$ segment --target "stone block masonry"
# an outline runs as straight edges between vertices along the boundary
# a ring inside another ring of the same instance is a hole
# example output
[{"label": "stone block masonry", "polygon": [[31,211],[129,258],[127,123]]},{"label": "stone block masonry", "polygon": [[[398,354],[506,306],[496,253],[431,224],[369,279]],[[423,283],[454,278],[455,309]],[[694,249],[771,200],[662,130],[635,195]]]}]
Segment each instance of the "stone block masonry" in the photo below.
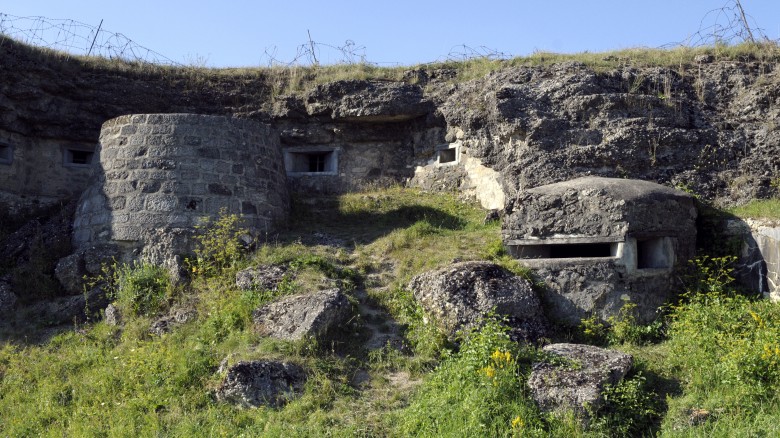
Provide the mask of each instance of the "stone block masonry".
[{"label": "stone block masonry", "polygon": [[79,247],[113,243],[123,249],[127,259],[141,257],[155,263],[165,263],[177,255],[189,253],[192,249],[192,235],[197,225],[216,218],[223,211],[242,216],[246,226],[261,234],[272,231],[280,222],[286,221],[289,213],[289,197],[278,138],[268,125],[249,120],[190,114],[150,114],[122,116],[105,122],[101,130],[99,158],[93,168],[92,182],[79,200],[74,227],[74,246]]}]

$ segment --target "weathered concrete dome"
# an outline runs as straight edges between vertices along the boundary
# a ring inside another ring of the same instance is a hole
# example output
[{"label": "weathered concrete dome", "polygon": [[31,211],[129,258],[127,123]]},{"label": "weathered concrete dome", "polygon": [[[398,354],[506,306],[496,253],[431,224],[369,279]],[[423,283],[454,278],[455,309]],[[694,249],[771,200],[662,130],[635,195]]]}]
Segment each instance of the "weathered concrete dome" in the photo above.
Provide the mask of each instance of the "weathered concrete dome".
[{"label": "weathered concrete dome", "polygon": [[647,181],[596,177],[586,177],[529,189],[523,192],[514,200],[511,213],[506,216],[502,232],[505,244],[514,256],[536,270],[547,286],[542,296],[553,319],[573,324],[592,313],[605,318],[615,314],[628,300],[637,305],[638,317],[643,322],[653,320],[656,311],[673,293],[673,271],[693,257],[696,243],[696,210],[693,197],[684,192]]},{"label": "weathered concrete dome", "polygon": [[260,232],[271,231],[276,224],[287,219],[289,212],[289,198],[278,138],[268,125],[249,120],[190,114],[151,114],[122,116],[105,122],[101,129],[99,160],[95,166],[91,184],[79,200],[74,226],[74,245],[79,248],[104,244],[115,244],[121,249],[125,259],[140,256],[156,263],[165,263],[176,255],[188,253],[192,248],[192,235],[196,226],[219,215],[221,211],[242,215],[246,225]]}]

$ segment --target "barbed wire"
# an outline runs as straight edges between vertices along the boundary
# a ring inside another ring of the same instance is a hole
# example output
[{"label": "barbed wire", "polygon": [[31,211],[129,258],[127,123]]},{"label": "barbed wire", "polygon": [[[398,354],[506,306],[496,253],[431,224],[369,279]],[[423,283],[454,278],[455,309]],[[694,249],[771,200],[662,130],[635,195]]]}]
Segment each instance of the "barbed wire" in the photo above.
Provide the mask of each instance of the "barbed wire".
[{"label": "barbed wire", "polygon": [[344,44],[339,46],[314,41],[311,36],[311,32],[307,31],[308,41],[297,46],[296,53],[291,60],[287,61],[281,60],[277,55],[279,49],[275,46],[265,49],[260,61],[269,67],[280,66],[284,67],[303,66],[318,66],[323,59],[336,59],[335,63],[348,64],[370,64],[366,59],[366,47],[358,44],[351,40],[346,40]]},{"label": "barbed wire", "polygon": [[667,48],[680,46],[695,47],[723,44],[729,45],[747,42],[753,43],[774,41],[767,37],[763,29],[758,27],[755,19],[744,11],[740,0],[728,0],[722,7],[711,10],[706,13],[700,22],[699,29],[683,41],[664,45],[660,48]]},{"label": "barbed wire", "polygon": [[96,26],[69,19],[55,19],[39,16],[24,17],[0,13],[0,40],[5,37],[11,38],[32,45],[79,55],[97,56],[125,61],[166,65],[182,65],[155,51],[138,44],[122,34],[102,28],[102,22]]},{"label": "barbed wire", "polygon": [[446,57],[446,61],[455,62],[462,62],[475,59],[496,60],[504,60],[511,59],[513,55],[503,52],[484,46],[471,47],[465,44],[461,44],[453,47]]},{"label": "barbed wire", "polygon": [[[102,22],[96,26],[69,19],[53,19],[41,16],[24,17],[0,13],[0,41],[7,37],[32,45],[79,55],[89,55],[134,62],[165,65],[183,65],[155,51],[136,43],[125,35],[102,28]],[[702,19],[698,30],[683,41],[664,45],[659,48],[683,46],[694,47],[719,44],[732,44],[744,42],[777,42],[769,39],[761,28],[757,27],[755,19],[744,11],[740,0],[727,0],[723,7],[708,11]],[[376,66],[380,63],[367,62],[366,47],[358,44],[352,40],[346,40],[341,46],[314,41],[307,30],[308,40],[297,46],[294,56],[289,60],[279,59],[277,46],[265,49],[259,62],[270,67],[317,66],[322,63],[363,64]],[[476,59],[497,60],[511,59],[513,55],[483,46],[473,47],[464,44],[453,47],[445,57],[433,62],[462,62]],[[381,63],[391,65],[401,65],[398,63]]]}]

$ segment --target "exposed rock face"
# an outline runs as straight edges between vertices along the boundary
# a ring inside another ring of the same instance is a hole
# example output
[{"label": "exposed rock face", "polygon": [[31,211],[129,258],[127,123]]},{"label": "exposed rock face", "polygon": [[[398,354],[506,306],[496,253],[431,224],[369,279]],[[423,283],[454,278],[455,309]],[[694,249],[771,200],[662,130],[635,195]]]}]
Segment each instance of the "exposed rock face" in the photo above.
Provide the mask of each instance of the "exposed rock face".
[{"label": "exposed rock face", "polygon": [[392,82],[377,82],[361,80],[347,80],[319,85],[305,97],[305,106],[307,114],[311,116],[318,116],[327,115],[336,120],[383,122],[394,122],[407,120],[422,116],[432,112],[434,108],[432,103],[424,98],[422,90],[419,86]]},{"label": "exposed rock face", "polygon": [[[28,303],[41,297],[38,290],[40,285],[51,280],[51,284],[56,287],[55,268],[57,261],[71,252],[72,248],[69,237],[72,227],[72,217],[76,202],[71,202],[59,208],[55,211],[41,212],[40,217],[31,220],[10,234],[0,241],[0,266],[8,267],[9,275],[7,279],[21,304]],[[51,290],[47,294],[61,295],[63,291]],[[80,288],[78,293],[84,293]],[[34,278],[35,282],[29,281]]]},{"label": "exposed rock face", "polygon": [[247,268],[236,273],[236,286],[244,290],[256,289],[259,290],[275,290],[278,285],[283,279],[287,271],[287,267],[280,265],[262,265],[260,266]]},{"label": "exposed rock face", "polygon": [[572,410],[581,418],[586,419],[590,413],[595,412],[604,402],[601,394],[605,385],[616,385],[624,378],[633,365],[633,357],[620,352],[587,345],[571,344],[564,343],[547,345],[542,350],[571,362],[571,364],[554,364],[542,362],[534,364],[528,383],[534,399],[543,412]]},{"label": "exposed rock face", "polygon": [[546,329],[546,320],[538,298],[530,282],[511,273],[493,263],[477,261],[456,263],[447,267],[421,274],[411,280],[408,286],[421,306],[439,323],[451,339],[458,330],[474,327],[484,316],[491,312],[508,317],[510,326],[516,331],[516,335],[528,339],[535,339],[543,335]]},{"label": "exposed rock face", "polygon": [[657,309],[671,297],[674,290],[674,269],[683,265],[694,256],[696,239],[696,210],[693,197],[686,193],[646,181],[591,177],[584,178],[528,189],[520,193],[510,206],[504,220],[502,235],[511,253],[533,269],[547,286],[541,293],[550,317],[564,323],[575,325],[585,316],[594,313],[603,318],[616,314],[627,299],[636,304],[637,318],[648,323],[657,317]]},{"label": "exposed rock face", "polygon": [[84,189],[87,169],[65,168],[59,149],[62,145],[91,146],[97,142],[101,123],[124,114],[155,113],[191,113],[233,116],[268,121],[281,133],[282,144],[291,148],[314,145],[343,148],[337,175],[296,178],[291,184],[304,190],[314,186],[324,191],[348,190],[366,182],[401,181],[412,176],[413,166],[425,163],[442,144],[460,141],[467,154],[501,175],[490,179],[502,184],[507,200],[523,189],[590,175],[644,179],[671,185],[684,184],[707,198],[734,203],[754,197],[768,197],[778,193],[771,183],[780,168],[780,132],[770,121],[780,118],[780,83],[775,64],[759,61],[722,61],[713,55],[682,61],[679,68],[616,66],[613,70],[597,71],[575,61],[543,66],[509,67],[469,81],[459,81],[457,69],[412,70],[399,82],[350,80],[334,82],[297,95],[274,96],[271,80],[216,74],[197,84],[190,83],[187,71],[168,70],[164,75],[115,70],[52,56],[9,40],[0,49],[0,140],[14,148],[12,164],[0,166],[0,200],[39,197],[47,202]]},{"label": "exposed rock face", "polygon": [[260,308],[253,313],[253,319],[260,333],[284,340],[296,340],[308,337],[323,337],[331,330],[344,324],[352,314],[352,306],[346,296],[338,289],[330,289],[311,294],[288,297]]},{"label": "exposed rock face", "polygon": [[251,361],[249,362],[239,362],[228,369],[227,374],[216,392],[217,399],[244,407],[258,407],[264,405],[275,407],[280,407],[301,393],[306,379],[305,371],[300,366],[285,362],[263,361]]},{"label": "exposed rock face", "polygon": [[440,84],[431,87],[430,93],[442,96],[436,107],[445,117],[448,133],[463,130],[462,143],[474,157],[501,173],[508,198],[512,198],[520,190],[589,175],[650,180],[670,185],[682,184],[709,198],[730,202],[769,196],[776,191],[769,184],[780,168],[780,162],[773,158],[779,156],[780,130],[765,127],[765,120],[775,120],[780,114],[780,107],[776,104],[780,91],[776,70],[761,79],[759,62],[717,62],[695,65],[696,74],[661,68],[621,68],[599,73],[582,64],[567,62],[543,67],[517,67],[496,72],[459,85]]}]

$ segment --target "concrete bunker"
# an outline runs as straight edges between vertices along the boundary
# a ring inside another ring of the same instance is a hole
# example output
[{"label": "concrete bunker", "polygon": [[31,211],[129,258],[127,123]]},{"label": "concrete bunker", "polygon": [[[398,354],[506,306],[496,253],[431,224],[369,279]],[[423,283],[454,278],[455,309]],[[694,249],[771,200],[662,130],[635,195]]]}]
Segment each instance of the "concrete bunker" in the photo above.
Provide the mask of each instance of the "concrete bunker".
[{"label": "concrete bunker", "polygon": [[547,286],[542,296],[553,318],[565,323],[576,324],[583,318],[593,314],[606,318],[616,313],[628,299],[637,305],[638,316],[644,323],[654,319],[656,310],[673,294],[673,270],[693,257],[695,248],[696,230],[695,226],[696,212],[692,197],[683,192],[646,181],[591,177],[586,177],[529,189],[521,192],[513,203],[511,213],[506,216],[502,233],[506,245],[513,256],[535,270]]},{"label": "concrete bunker", "polygon": [[278,138],[268,125],[249,120],[190,114],[144,114],[122,116],[105,122],[101,130],[99,160],[94,161],[92,182],[79,200],[74,225],[74,246],[78,249],[92,246],[109,245],[118,247],[122,260],[141,258],[157,264],[177,264],[177,257],[191,252],[195,227],[216,218],[223,212],[240,215],[251,230],[263,234],[273,230],[277,224],[286,220],[289,213],[289,196]]}]

